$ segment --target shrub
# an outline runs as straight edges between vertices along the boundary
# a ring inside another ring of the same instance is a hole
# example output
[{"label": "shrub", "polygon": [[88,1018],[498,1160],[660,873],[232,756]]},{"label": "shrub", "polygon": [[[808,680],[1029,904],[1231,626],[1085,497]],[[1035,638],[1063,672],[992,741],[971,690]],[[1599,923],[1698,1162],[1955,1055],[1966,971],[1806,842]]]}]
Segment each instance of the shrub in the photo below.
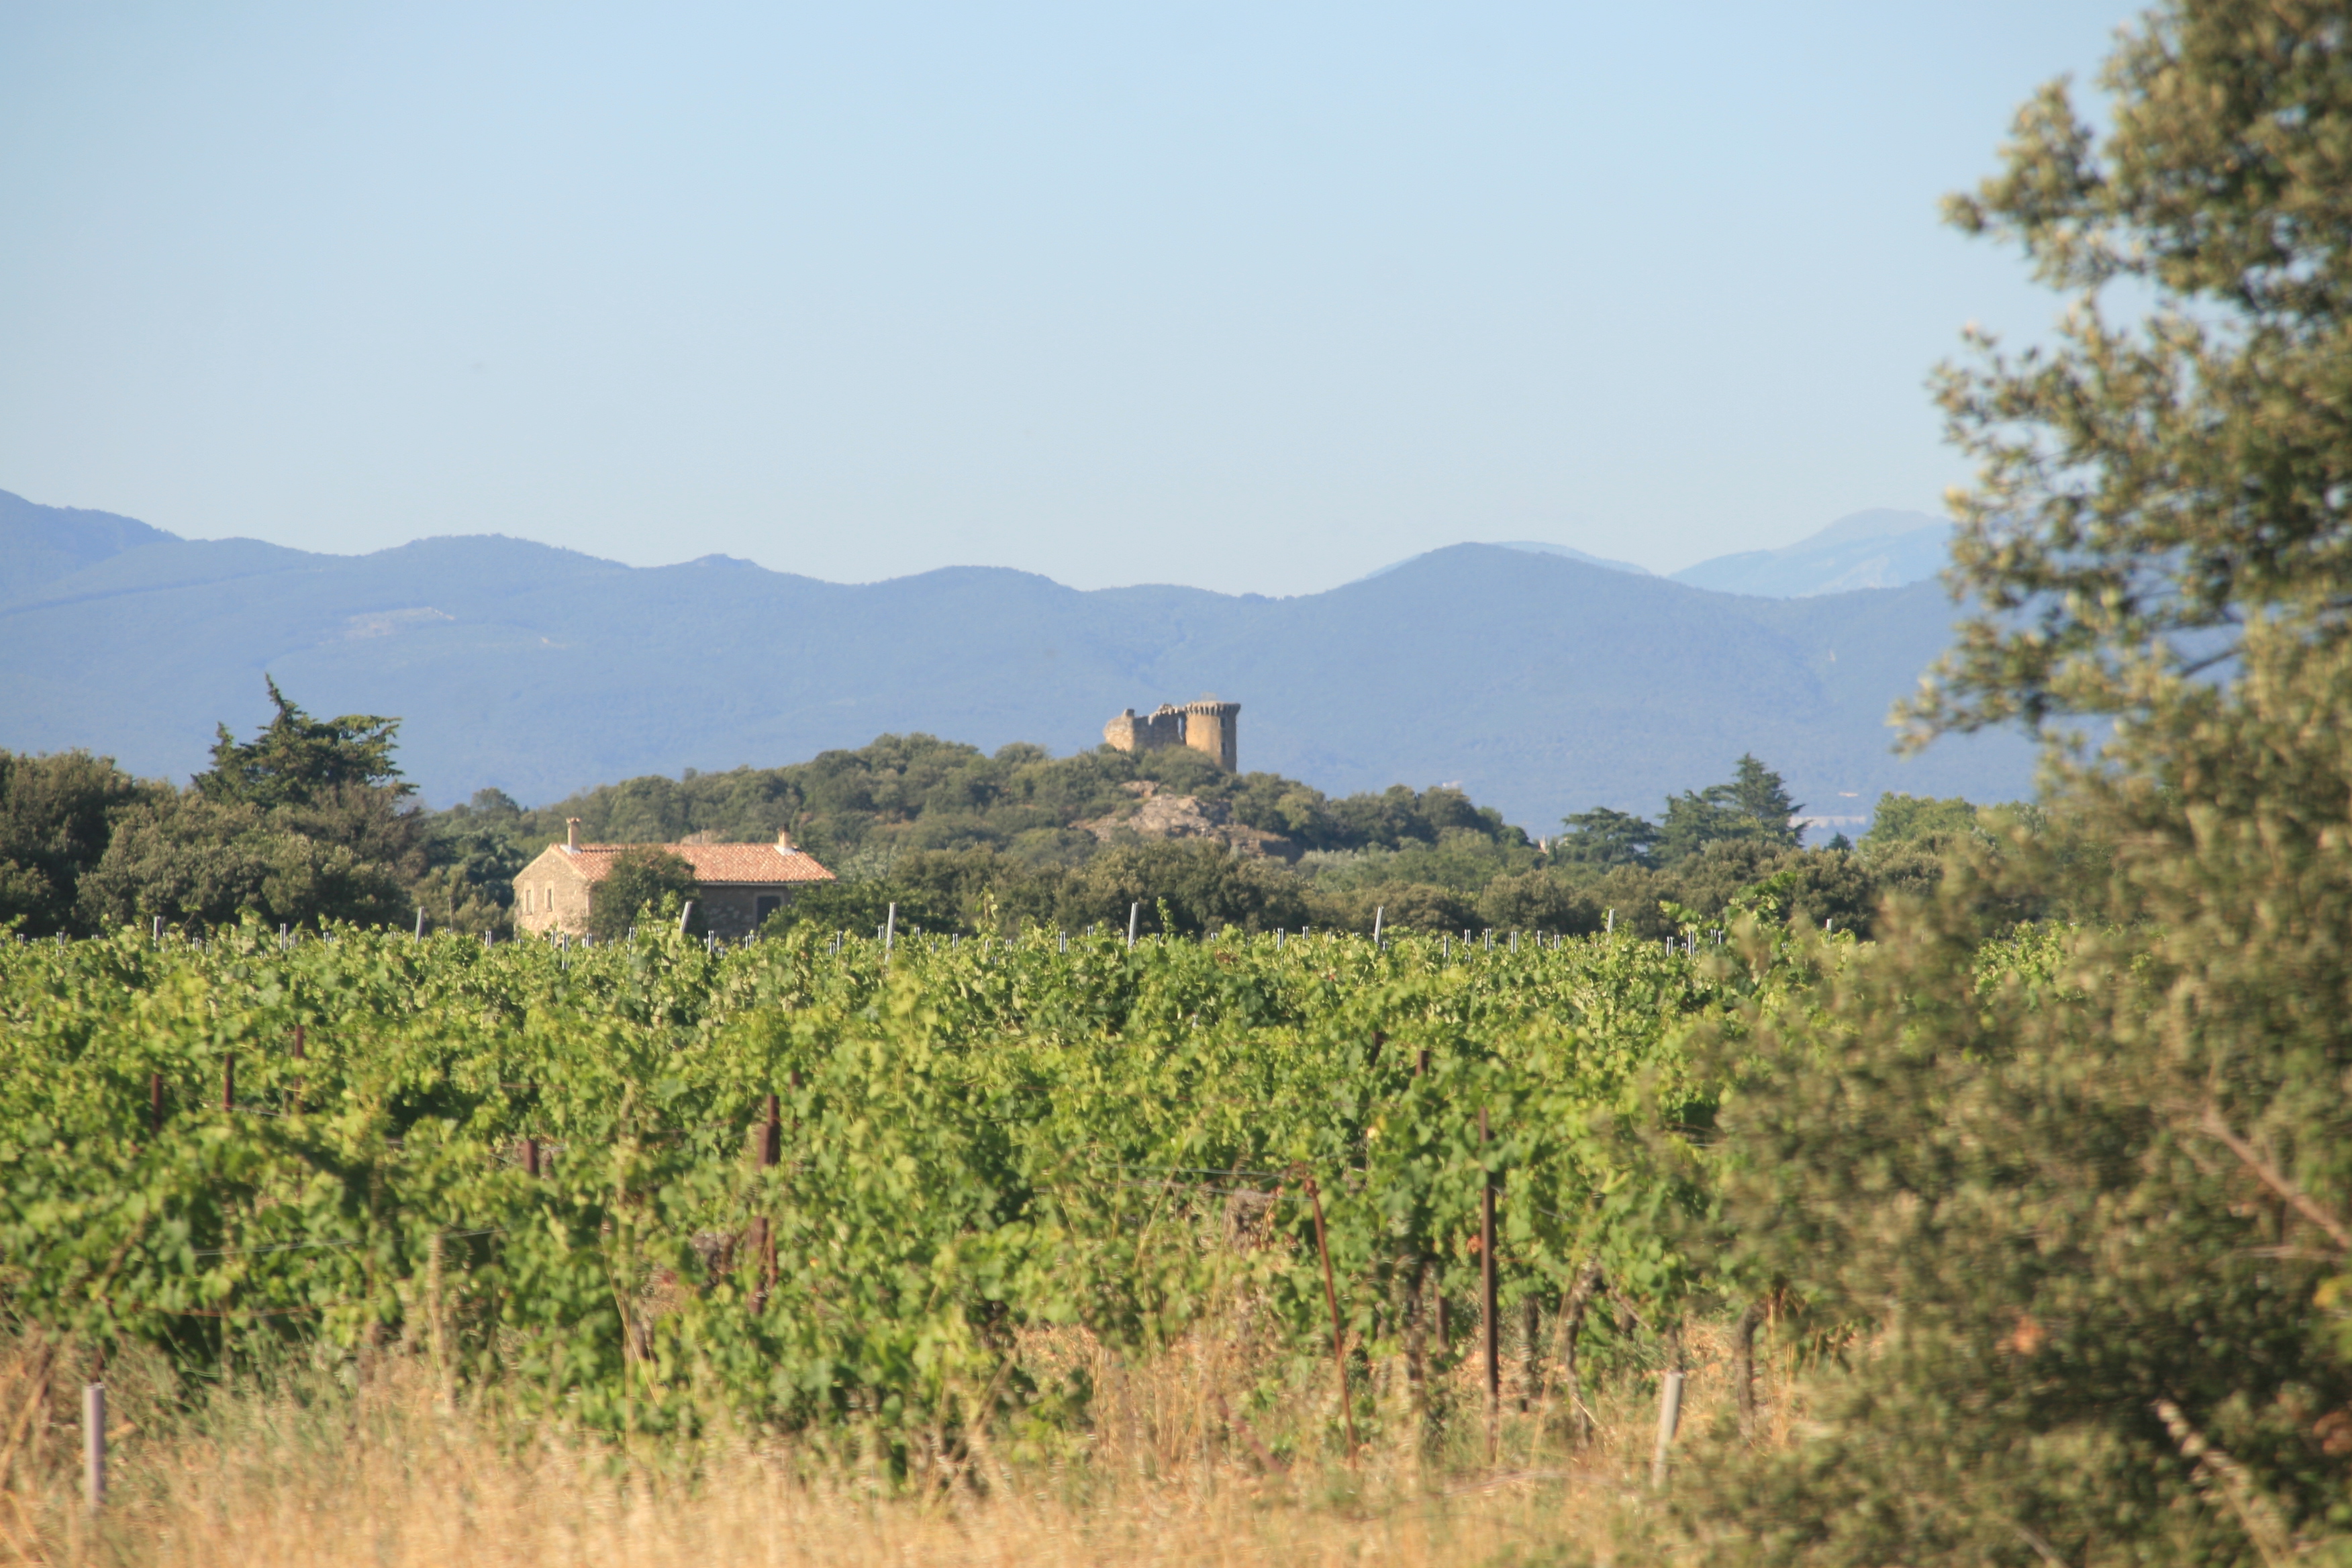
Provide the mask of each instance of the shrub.
[{"label": "shrub", "polygon": [[684,858],[656,845],[633,846],[618,852],[607,875],[593,887],[589,923],[591,933],[603,942],[624,938],[648,910],[660,910],[667,898],[682,900],[695,898],[698,889],[692,866]]}]

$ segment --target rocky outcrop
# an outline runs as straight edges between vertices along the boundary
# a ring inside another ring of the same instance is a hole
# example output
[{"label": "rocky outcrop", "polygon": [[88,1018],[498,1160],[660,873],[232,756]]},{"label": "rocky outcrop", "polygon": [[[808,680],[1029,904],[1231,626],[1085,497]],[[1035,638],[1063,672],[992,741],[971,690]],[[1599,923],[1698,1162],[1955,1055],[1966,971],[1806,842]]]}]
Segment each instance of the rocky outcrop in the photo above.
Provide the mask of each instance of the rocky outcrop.
[{"label": "rocky outcrop", "polygon": [[1233,821],[1224,803],[1193,795],[1164,794],[1150,781],[1133,781],[1121,786],[1133,799],[1133,805],[1105,816],[1073,825],[1106,842],[1114,842],[1124,834],[1152,840],[1208,839],[1223,843],[1239,853],[1291,859],[1297,858],[1298,847],[1287,837]]}]

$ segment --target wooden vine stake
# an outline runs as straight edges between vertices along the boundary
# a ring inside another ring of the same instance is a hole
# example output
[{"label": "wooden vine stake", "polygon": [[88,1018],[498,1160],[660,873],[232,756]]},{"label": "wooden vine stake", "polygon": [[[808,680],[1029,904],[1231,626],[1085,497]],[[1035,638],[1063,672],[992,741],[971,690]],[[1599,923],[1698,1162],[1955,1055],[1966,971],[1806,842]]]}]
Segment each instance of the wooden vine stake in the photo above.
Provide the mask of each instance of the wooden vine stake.
[{"label": "wooden vine stake", "polygon": [[92,1383],[85,1385],[83,1405],[85,1473],[84,1484],[86,1506],[94,1514],[101,1509],[105,1500],[107,1475],[106,1392],[102,1383]]},{"label": "wooden vine stake", "polygon": [[[759,1260],[761,1282],[752,1300],[755,1313],[762,1310],[776,1282],[777,1271],[773,1227],[770,1219],[764,1216],[753,1220],[754,1250]],[[774,1168],[779,1163],[781,1152],[781,1122],[779,1097],[772,1092],[766,1097],[764,1121],[760,1130],[758,1165],[763,1171]]]},{"label": "wooden vine stake", "polygon": [[1677,1431],[1685,1382],[1682,1342],[1678,1327],[1668,1330],[1669,1364],[1661,1384],[1659,1415],[1651,1477],[1652,1490],[1663,1490],[1666,1485],[1670,1465],[1670,1452]]},{"label": "wooden vine stake", "polygon": [[1331,1318],[1335,1364],[1341,1408],[1348,1442],[1349,1462],[1352,1465],[1357,1459],[1358,1441],[1350,1401],[1345,1355],[1345,1342],[1318,1184],[1310,1173],[1302,1177],[1304,1189],[1310,1199],[1328,1305]]},{"label": "wooden vine stake", "polygon": [[[1500,1382],[1499,1327],[1496,1234],[1496,1178],[1490,1168],[1483,1173],[1480,1239],[1482,1309],[1488,1421],[1487,1429],[1489,1464],[1496,1460],[1499,1442]],[[1488,1112],[1482,1106],[1478,1124],[1482,1153],[1489,1141]]]},{"label": "wooden vine stake", "polygon": [[428,1239],[426,1270],[428,1349],[436,1378],[438,1402],[446,1407],[453,1398],[445,1329],[444,1306],[445,1273],[445,1244],[443,1235],[436,1230]]},{"label": "wooden vine stake", "polygon": [[1745,1307],[1733,1331],[1733,1371],[1740,1431],[1743,1441],[1752,1444],[1757,1440],[1759,1423],[1755,1396],[1754,1357],[1755,1336],[1765,1317],[1765,1302],[1754,1300]]},{"label": "wooden vine stake", "polygon": [[1562,1343],[1562,1374],[1570,1444],[1580,1447],[1592,1437],[1591,1421],[1581,1395],[1579,1356],[1581,1328],[1591,1300],[1603,1283],[1603,1273],[1597,1259],[1589,1259],[1581,1268],[1562,1302],[1559,1333]]}]

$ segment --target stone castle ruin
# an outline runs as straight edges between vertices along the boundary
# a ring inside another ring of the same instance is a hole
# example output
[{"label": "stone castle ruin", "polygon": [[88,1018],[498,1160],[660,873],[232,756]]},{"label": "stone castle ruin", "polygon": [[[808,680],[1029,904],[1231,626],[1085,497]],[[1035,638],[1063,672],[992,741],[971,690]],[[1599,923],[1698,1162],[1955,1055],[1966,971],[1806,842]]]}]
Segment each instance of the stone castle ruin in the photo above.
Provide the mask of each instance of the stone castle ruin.
[{"label": "stone castle ruin", "polygon": [[1131,707],[1106,723],[1104,740],[1114,748],[1133,753],[1184,745],[1207,754],[1227,772],[1237,772],[1237,717],[1241,704],[1210,699],[1180,705],[1163,704],[1148,715],[1139,716]]}]

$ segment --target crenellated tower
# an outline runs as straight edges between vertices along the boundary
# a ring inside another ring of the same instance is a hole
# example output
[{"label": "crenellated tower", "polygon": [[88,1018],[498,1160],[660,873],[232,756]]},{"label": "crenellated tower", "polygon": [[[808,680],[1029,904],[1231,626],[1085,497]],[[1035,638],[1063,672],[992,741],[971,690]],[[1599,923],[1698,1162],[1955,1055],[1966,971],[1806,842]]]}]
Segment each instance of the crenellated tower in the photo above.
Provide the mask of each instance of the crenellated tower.
[{"label": "crenellated tower", "polygon": [[1237,772],[1237,719],[1241,704],[1209,699],[1183,704],[1185,744],[1211,757],[1226,772]]}]

